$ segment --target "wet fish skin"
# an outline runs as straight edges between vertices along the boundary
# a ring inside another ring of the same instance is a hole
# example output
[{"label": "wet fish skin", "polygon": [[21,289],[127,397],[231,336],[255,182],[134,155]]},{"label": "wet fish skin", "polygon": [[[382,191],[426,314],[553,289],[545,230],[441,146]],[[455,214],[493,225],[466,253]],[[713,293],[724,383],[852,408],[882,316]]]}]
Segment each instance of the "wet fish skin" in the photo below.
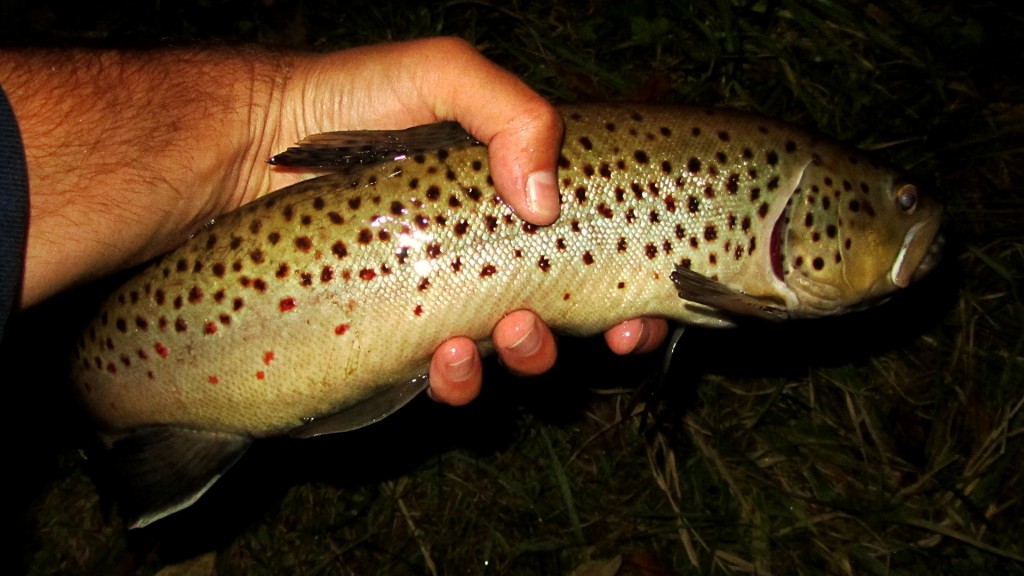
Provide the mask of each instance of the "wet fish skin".
[{"label": "wet fish skin", "polygon": [[[370,399],[337,429],[357,426],[383,416],[407,399],[380,394],[413,383],[422,388],[431,352],[446,339],[459,334],[486,344],[492,326],[511,309],[531,308],[559,333],[593,335],[627,318],[653,314],[689,324],[729,326],[737,311],[771,310],[774,317],[810,317],[840,313],[875,302],[910,283],[933,266],[941,207],[902,175],[851,150],[782,123],[722,110],[693,108],[593,105],[562,107],[567,130],[558,169],[563,214],[553,226],[537,227],[523,222],[496,196],[487,168],[486,148],[465,137],[433,139],[429,127],[405,134],[409,139],[425,138],[427,146],[403,148],[400,159],[383,158],[285,188],[221,218],[132,279],[111,296],[78,343],[73,380],[100,427],[115,437],[146,427],[170,427],[244,438],[282,434]],[[326,135],[299,151],[329,146],[341,136]],[[394,143],[375,144],[387,152]]]}]

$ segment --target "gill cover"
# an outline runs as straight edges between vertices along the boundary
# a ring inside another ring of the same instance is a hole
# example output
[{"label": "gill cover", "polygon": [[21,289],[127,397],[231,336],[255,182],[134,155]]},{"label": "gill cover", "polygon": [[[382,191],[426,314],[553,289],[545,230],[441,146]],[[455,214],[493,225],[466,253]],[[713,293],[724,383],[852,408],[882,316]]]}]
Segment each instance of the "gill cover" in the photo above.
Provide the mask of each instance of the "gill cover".
[{"label": "gill cover", "polygon": [[781,264],[784,280],[797,295],[802,307],[835,313],[847,310],[866,300],[875,300],[905,286],[934,266],[941,211],[938,203],[913,184],[906,182],[896,171],[860,156],[825,150],[812,161],[805,170],[800,185],[786,209],[785,226],[781,249]]}]

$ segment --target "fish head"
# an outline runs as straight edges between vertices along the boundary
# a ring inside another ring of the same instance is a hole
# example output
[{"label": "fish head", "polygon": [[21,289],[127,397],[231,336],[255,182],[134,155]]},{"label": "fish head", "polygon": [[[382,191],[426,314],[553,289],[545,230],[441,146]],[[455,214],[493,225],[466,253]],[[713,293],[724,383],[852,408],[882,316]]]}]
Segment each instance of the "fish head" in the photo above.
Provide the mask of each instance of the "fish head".
[{"label": "fish head", "polygon": [[939,231],[942,209],[937,200],[896,170],[880,165],[865,157],[838,149],[815,154],[805,167],[773,234],[774,273],[790,289],[798,302],[794,314],[801,316],[828,315],[866,307],[880,302],[897,290],[906,287],[923,276],[937,264],[943,242]]}]

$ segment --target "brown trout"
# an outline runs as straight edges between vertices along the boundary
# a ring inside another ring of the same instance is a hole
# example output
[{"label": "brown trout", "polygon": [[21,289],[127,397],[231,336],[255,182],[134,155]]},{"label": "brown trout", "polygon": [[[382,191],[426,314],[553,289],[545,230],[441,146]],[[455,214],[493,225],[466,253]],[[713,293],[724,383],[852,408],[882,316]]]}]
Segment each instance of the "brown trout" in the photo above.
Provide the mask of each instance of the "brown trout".
[{"label": "brown trout", "polygon": [[940,205],[904,177],[857,152],[782,123],[725,110],[617,105],[562,106],[567,129],[558,167],[562,214],[554,225],[539,228],[519,220],[494,192],[485,148],[451,122],[393,132],[333,133],[311,137],[273,161],[287,165],[336,166],[340,171],[287,187],[217,219],[178,249],[157,260],[111,295],[78,342],[72,379],[129,479],[122,511],[139,527],[191,504],[242,454],[253,438],[291,433],[300,437],[351,429],[383,418],[425,387],[428,362],[435,347],[455,334],[485,344],[498,318],[515,309],[533,309],[558,333],[593,335],[629,318],[652,314],[686,324],[729,326],[738,313],[778,319],[836,314],[874,304],[927,272],[937,260]]}]

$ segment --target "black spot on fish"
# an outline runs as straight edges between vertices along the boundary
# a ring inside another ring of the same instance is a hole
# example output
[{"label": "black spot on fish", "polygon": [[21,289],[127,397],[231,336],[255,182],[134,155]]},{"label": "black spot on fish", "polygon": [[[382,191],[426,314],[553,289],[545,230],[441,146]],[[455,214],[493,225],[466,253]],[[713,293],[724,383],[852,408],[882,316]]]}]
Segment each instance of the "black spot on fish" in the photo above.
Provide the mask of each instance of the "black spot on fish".
[{"label": "black spot on fish", "polygon": [[670,137],[672,134],[672,130],[668,127],[664,127],[664,126],[659,129],[660,134],[664,137]]},{"label": "black spot on fish", "polygon": [[774,166],[778,164],[778,154],[776,151],[772,150],[767,152],[766,159],[767,163],[771,166]]},{"label": "black spot on fish", "polygon": [[812,265],[815,270],[822,270],[824,267],[824,261],[822,257],[817,257],[812,260]]},{"label": "black spot on fish", "polygon": [[318,211],[323,209],[325,205],[325,201],[322,197],[318,197],[313,200],[312,205],[314,209]]},{"label": "black spot on fish", "polygon": [[655,210],[651,210],[649,214],[649,221],[654,224],[656,224],[660,221],[660,217],[658,212]]},{"label": "black spot on fish", "polygon": [[797,147],[796,143],[795,142],[791,140],[787,140],[785,143],[785,151],[788,153],[792,153],[796,151]]},{"label": "black spot on fish", "polygon": [[575,196],[578,202],[582,204],[586,201],[586,188],[581,186],[581,187],[576,188],[575,192]]},{"label": "black spot on fish", "polygon": [[258,234],[262,227],[262,221],[255,219],[250,222],[249,227],[249,231],[253,234]]},{"label": "black spot on fish", "polygon": [[640,164],[649,164],[649,158],[646,152],[642,150],[636,150],[634,153],[634,157],[636,161]]},{"label": "black spot on fish", "polygon": [[709,223],[705,225],[704,234],[704,239],[709,242],[717,239],[717,230],[714,224]]},{"label": "black spot on fish", "polygon": [[494,275],[497,271],[496,267],[492,264],[487,264],[481,269],[480,276],[482,278],[488,277]]},{"label": "black spot on fish", "polygon": [[732,173],[728,177],[726,184],[726,188],[730,194],[736,194],[738,190],[739,174]]},{"label": "black spot on fish", "polygon": [[848,205],[850,211],[853,212],[859,212],[861,207],[860,202],[857,200],[851,200]]},{"label": "black spot on fish", "polygon": [[719,131],[717,134],[718,138],[723,142],[728,142],[730,139],[730,134],[726,131]]},{"label": "black spot on fish", "polygon": [[305,253],[309,251],[312,246],[312,242],[310,238],[305,236],[303,237],[299,237],[295,239],[295,245],[297,249]]},{"label": "black spot on fish", "polygon": [[758,214],[762,219],[766,217],[769,211],[769,207],[767,202],[762,202],[758,209]]},{"label": "black spot on fish", "polygon": [[728,158],[727,154],[723,151],[717,151],[715,155],[716,161],[720,164],[724,164],[727,162]]},{"label": "black spot on fish", "polygon": [[259,248],[255,248],[250,251],[250,258],[254,263],[259,264],[264,261],[264,254]]},{"label": "black spot on fish", "polygon": [[585,265],[590,265],[594,263],[594,258],[590,251],[585,251],[582,257],[582,260]]},{"label": "black spot on fish", "polygon": [[627,249],[627,242],[625,238],[626,237],[621,237],[618,239],[617,246],[617,251],[620,252],[625,252]]},{"label": "black spot on fish", "polygon": [[699,158],[695,157],[691,157],[687,163],[687,170],[691,173],[698,173],[701,168],[701,162]]},{"label": "black spot on fish", "polygon": [[267,238],[268,242],[272,245],[276,245],[280,240],[281,235],[277,232],[271,232]]},{"label": "black spot on fish", "polygon": [[657,256],[658,250],[656,246],[652,243],[648,243],[644,248],[644,253],[648,259],[653,259]]},{"label": "black spot on fish", "polygon": [[694,195],[690,195],[687,200],[687,208],[690,213],[697,213],[700,208],[700,199]]},{"label": "black spot on fish", "polygon": [[584,136],[579,138],[579,142],[585,150],[589,151],[593,149],[593,145],[591,141],[588,137]]},{"label": "black spot on fish", "polygon": [[342,259],[346,257],[348,253],[346,245],[341,240],[335,242],[332,246],[332,252],[337,258]]},{"label": "black spot on fish", "polygon": [[283,279],[287,277],[290,273],[290,269],[287,263],[281,262],[275,272],[275,277],[279,279]]}]

